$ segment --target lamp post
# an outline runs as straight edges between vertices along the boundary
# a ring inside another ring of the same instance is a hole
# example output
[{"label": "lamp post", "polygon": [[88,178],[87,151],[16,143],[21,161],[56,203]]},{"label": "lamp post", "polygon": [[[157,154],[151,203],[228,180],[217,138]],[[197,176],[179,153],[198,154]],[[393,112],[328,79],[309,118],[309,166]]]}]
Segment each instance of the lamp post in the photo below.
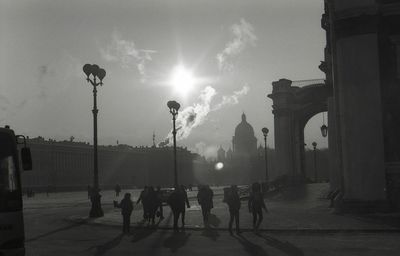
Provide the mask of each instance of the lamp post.
[{"label": "lamp post", "polygon": [[[90,198],[92,204],[91,209],[89,215],[92,218],[101,217],[104,215],[103,211],[101,207],[101,196],[99,192],[100,191],[99,187],[98,168],[98,161],[97,138],[97,116],[98,112],[97,105],[97,86],[103,85],[102,81],[106,74],[106,71],[95,64],[91,65],[92,64],[86,64],[83,66],[83,70],[87,77],[87,81],[93,86],[93,103],[94,103],[92,112],[93,114],[93,125],[94,133],[93,131],[94,138],[93,136],[94,146],[94,178],[93,187]],[[99,82],[96,82],[98,78]]]},{"label": "lamp post", "polygon": [[265,162],[266,170],[265,168],[266,174],[266,182],[268,183],[269,178],[268,175],[268,166],[267,149],[267,136],[269,131],[268,128],[264,127],[263,129],[262,127],[262,132],[264,136],[265,148]]},{"label": "lamp post", "polygon": [[176,148],[176,125],[175,127],[176,116],[178,115],[178,111],[180,107],[180,105],[178,102],[174,101],[168,101],[167,105],[173,118],[173,137],[174,155],[174,183],[175,187],[178,186],[178,180],[177,167]]},{"label": "lamp post", "polygon": [[314,177],[315,175],[314,180],[316,184],[317,182],[318,177],[317,174],[317,165],[316,154],[316,150],[317,144],[318,143],[314,142],[312,144],[314,152]]}]

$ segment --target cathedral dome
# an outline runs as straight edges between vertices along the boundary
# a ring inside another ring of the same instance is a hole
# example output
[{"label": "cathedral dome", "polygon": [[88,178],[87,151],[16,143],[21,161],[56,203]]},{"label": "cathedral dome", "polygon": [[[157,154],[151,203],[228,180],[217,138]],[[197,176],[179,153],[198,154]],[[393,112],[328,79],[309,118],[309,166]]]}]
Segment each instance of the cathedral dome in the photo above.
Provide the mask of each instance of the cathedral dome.
[{"label": "cathedral dome", "polygon": [[246,116],[243,112],[242,117],[242,122],[237,125],[235,129],[235,137],[238,138],[253,138],[254,136],[254,130],[252,126],[246,121]]}]

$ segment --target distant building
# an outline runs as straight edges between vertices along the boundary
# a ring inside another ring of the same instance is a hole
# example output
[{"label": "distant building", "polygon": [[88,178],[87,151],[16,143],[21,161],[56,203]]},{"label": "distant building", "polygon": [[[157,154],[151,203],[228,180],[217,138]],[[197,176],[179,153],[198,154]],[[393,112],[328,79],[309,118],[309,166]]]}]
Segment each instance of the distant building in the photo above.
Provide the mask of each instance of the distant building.
[{"label": "distant building", "polygon": [[[80,142],[76,142],[72,140],[66,141],[45,140],[42,136],[32,139],[28,139],[28,144],[31,149],[33,164],[33,171],[22,172],[22,183],[23,187],[36,188],[38,191],[44,188],[51,187],[55,190],[65,190],[86,189],[88,185],[93,185],[93,146],[88,143]],[[173,149],[170,147],[134,147],[122,144],[114,146],[99,146],[98,152],[99,164],[99,179],[101,188],[112,188],[115,184],[119,184],[125,187],[141,187],[145,185],[162,186],[173,186]],[[177,147],[177,154],[178,178],[180,184],[194,184],[198,183],[198,179],[202,179],[201,174],[209,169],[209,165],[204,158],[183,148]]]},{"label": "distant building", "polygon": [[243,113],[241,117],[241,122],[236,126],[234,134],[232,138],[232,150],[230,147],[226,152],[221,145],[217,152],[217,161],[225,164],[219,181],[226,184],[248,184],[257,181],[262,181],[263,175],[265,168],[263,158],[264,157],[259,155],[257,147],[257,142],[252,125],[247,122],[246,115]]},{"label": "distant building", "polygon": [[226,158],[226,154],[224,149],[223,149],[221,145],[217,152],[217,162],[225,162]]},{"label": "distant building", "polygon": [[236,126],[235,131],[235,135],[234,135],[232,140],[233,150],[233,155],[236,157],[241,157],[243,156],[248,157],[253,155],[256,154],[257,148],[257,140],[255,136],[254,135],[254,130],[252,126],[248,123],[246,119],[246,115],[243,113],[241,117],[242,121]]}]

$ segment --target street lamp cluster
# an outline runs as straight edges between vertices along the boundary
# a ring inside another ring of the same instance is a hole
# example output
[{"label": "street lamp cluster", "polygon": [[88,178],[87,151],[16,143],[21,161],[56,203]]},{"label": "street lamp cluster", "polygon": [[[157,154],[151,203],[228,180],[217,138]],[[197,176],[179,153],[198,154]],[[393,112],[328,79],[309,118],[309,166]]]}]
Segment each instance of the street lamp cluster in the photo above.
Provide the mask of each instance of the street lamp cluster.
[{"label": "street lamp cluster", "polygon": [[93,117],[93,127],[94,131],[93,133],[94,137],[93,142],[94,140],[94,178],[93,187],[90,192],[90,197],[92,205],[90,211],[89,216],[94,218],[97,217],[102,217],[104,214],[101,205],[101,198],[99,186],[98,169],[98,161],[97,138],[97,116],[98,112],[97,105],[97,86],[104,85],[102,81],[106,75],[106,71],[95,64],[91,65],[92,64],[86,64],[83,66],[83,70],[87,77],[87,81],[93,86],[93,111],[92,109]]}]

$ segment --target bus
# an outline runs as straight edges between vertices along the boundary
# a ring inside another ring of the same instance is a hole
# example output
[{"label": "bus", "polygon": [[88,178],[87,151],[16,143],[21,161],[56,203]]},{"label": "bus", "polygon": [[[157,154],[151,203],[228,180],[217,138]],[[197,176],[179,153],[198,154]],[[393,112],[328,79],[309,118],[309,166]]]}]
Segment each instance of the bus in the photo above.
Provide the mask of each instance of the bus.
[{"label": "bus", "polygon": [[[25,255],[24,239],[23,204],[21,183],[20,162],[24,170],[32,170],[32,164],[30,150],[26,146],[26,141],[24,136],[20,135],[15,135],[13,130],[12,130],[7,126],[4,128],[0,128],[0,256],[16,256]],[[19,155],[18,144],[22,144],[25,145],[21,149],[21,153]],[[20,142],[21,138],[23,142]]]}]

